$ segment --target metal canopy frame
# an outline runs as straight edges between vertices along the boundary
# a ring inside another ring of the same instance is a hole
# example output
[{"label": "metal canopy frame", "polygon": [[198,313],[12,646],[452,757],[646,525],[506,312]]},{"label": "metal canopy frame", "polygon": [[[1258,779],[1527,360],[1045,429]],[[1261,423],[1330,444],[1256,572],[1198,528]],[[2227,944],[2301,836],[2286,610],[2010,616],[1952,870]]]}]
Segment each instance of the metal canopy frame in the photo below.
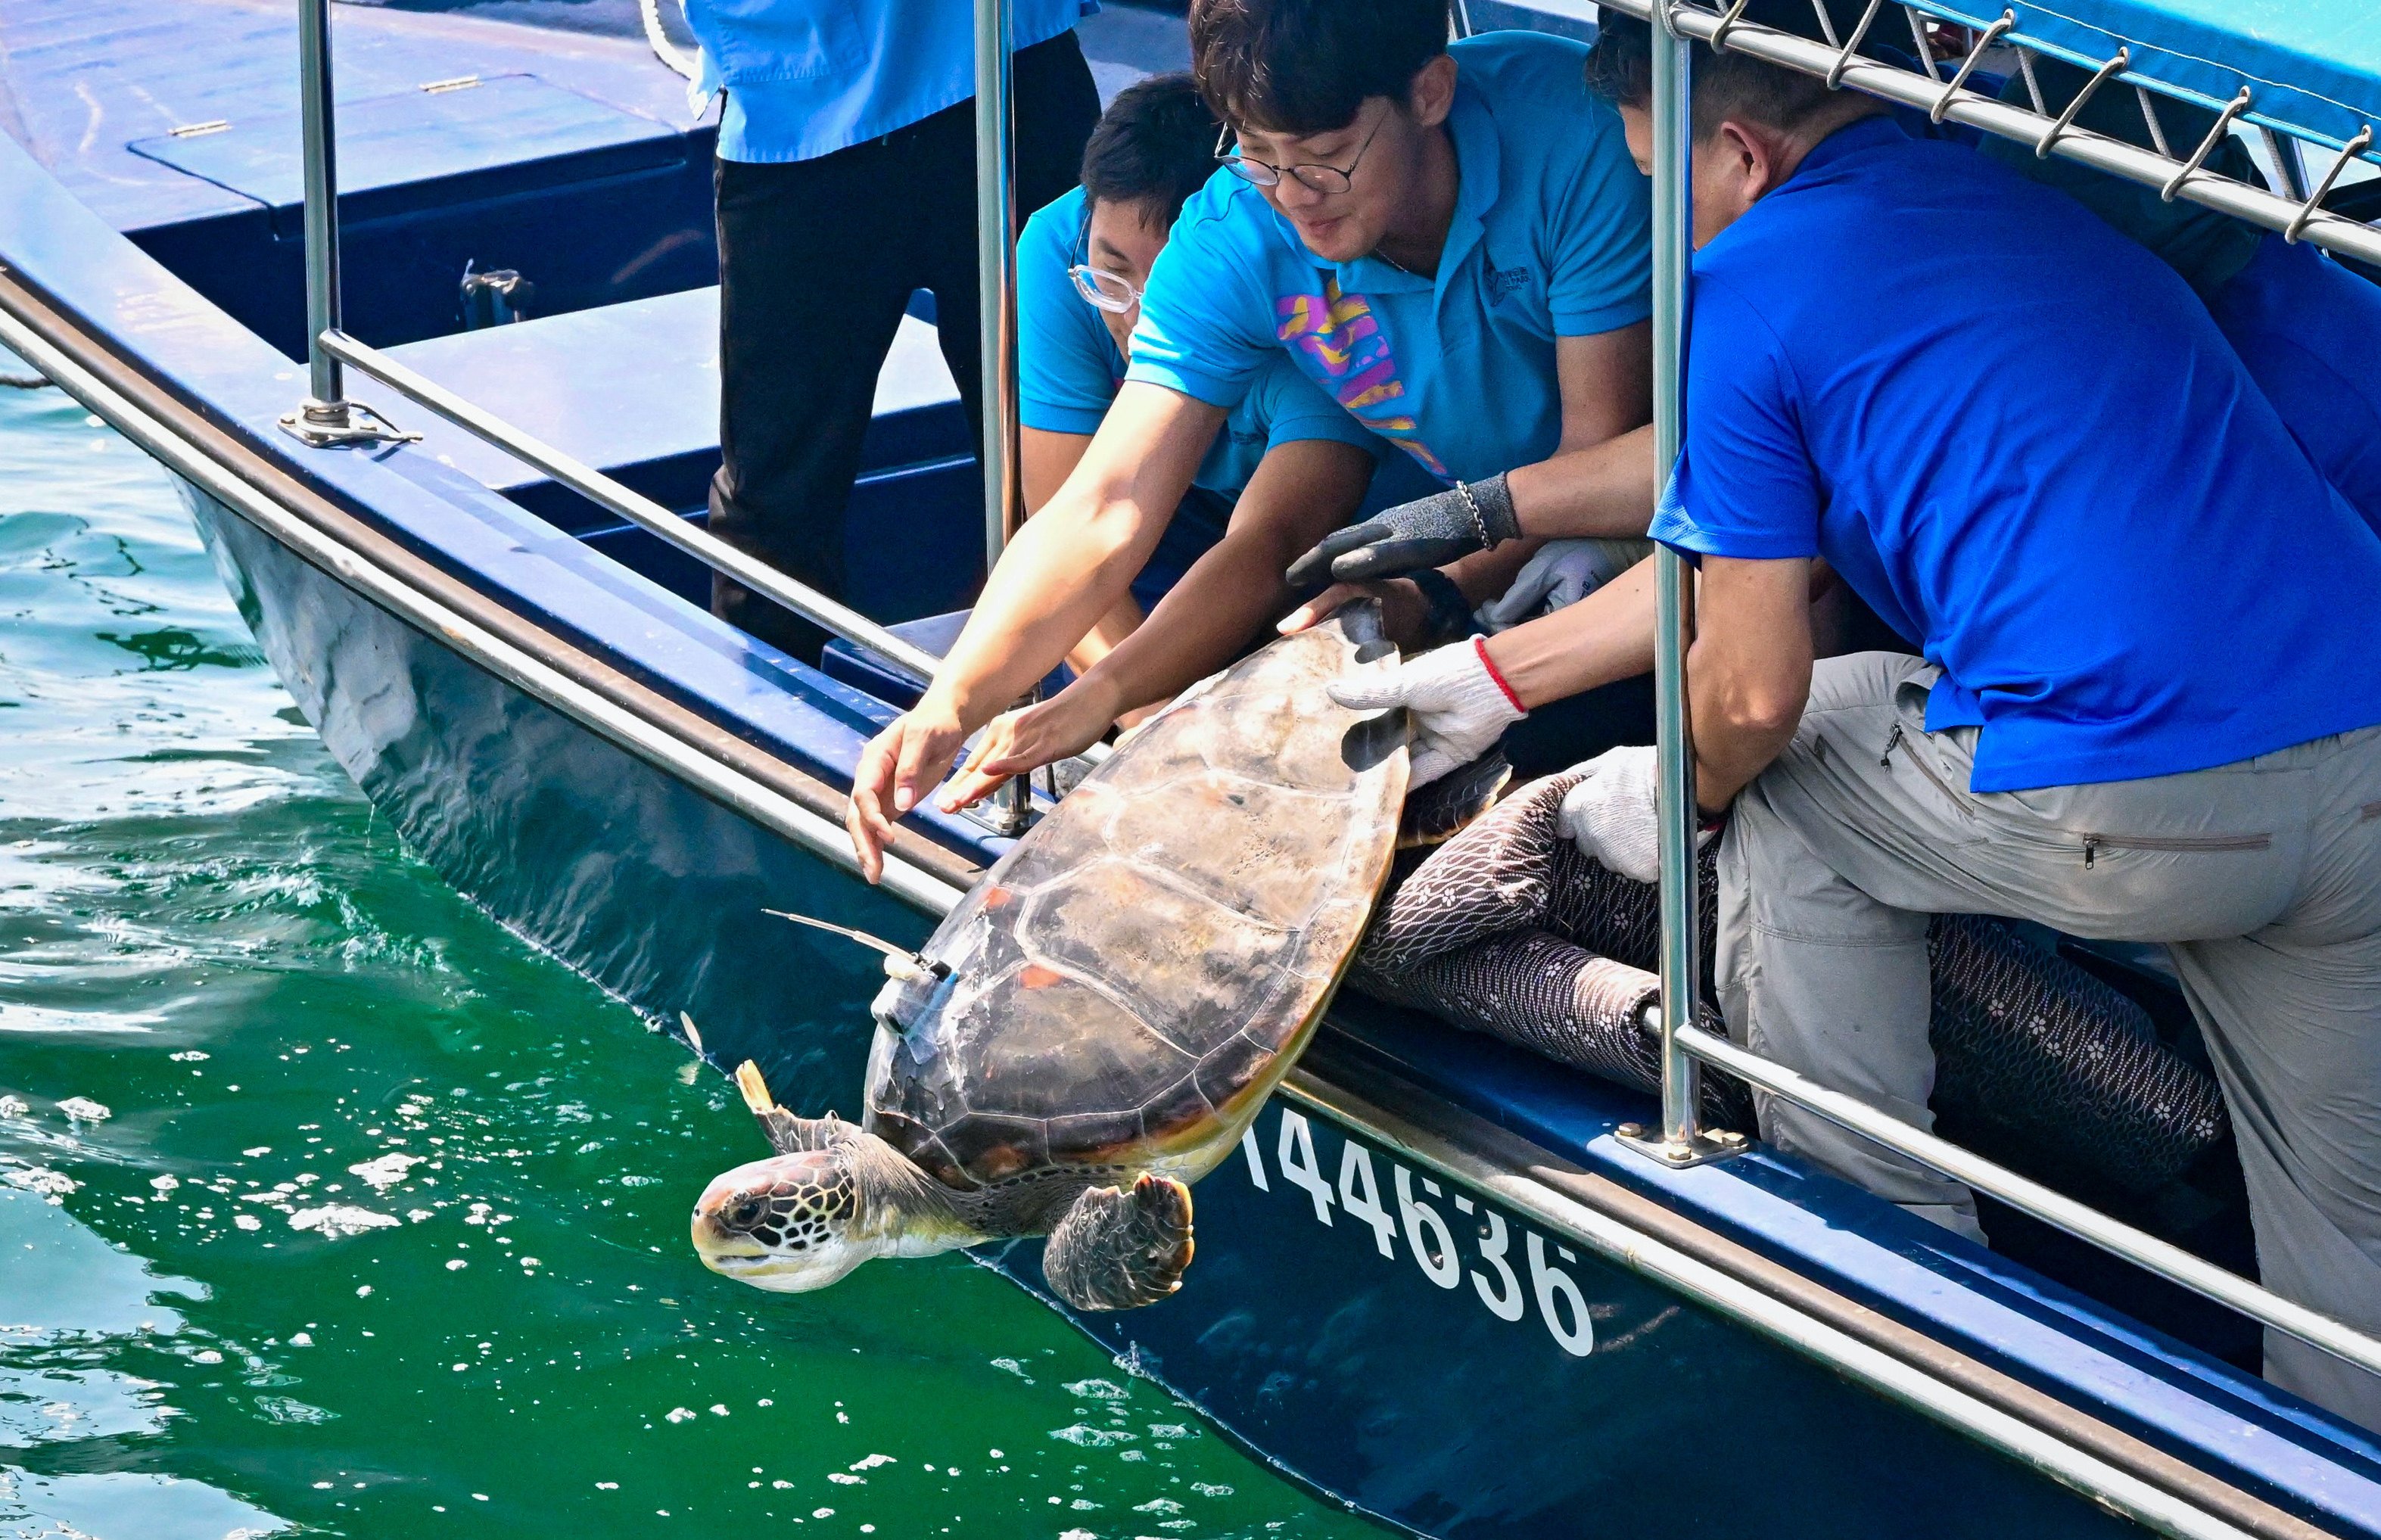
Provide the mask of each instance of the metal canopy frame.
[{"label": "metal canopy frame", "polygon": [[[2269,1289],[1693,1025],[1699,982],[1696,846],[1698,826],[1685,659],[1692,640],[1692,583],[1684,557],[1666,546],[1656,550],[1657,636],[1655,648],[1661,996],[1647,1023],[1660,1037],[1662,1127],[1623,1141],[1673,1167],[1734,1155],[1743,1143],[1704,1132],[1697,1123],[1699,1065],[1708,1062],[2160,1277],[2368,1371],[2381,1375],[2381,1340]],[[2199,169],[2247,101],[2246,89],[2187,159],[2147,152],[2075,126],[2074,119],[2093,92],[2127,77],[2124,53],[2106,61],[2062,113],[2030,112],[1966,90],[1964,83],[1988,47],[2016,40],[2012,27],[1987,26],[1946,81],[1937,77],[1921,8],[1903,6],[1924,75],[1866,59],[1857,52],[1884,5],[1871,0],[1852,33],[1831,46],[1742,20],[1743,0],[1723,11],[1642,0],[1606,0],[1617,9],[1650,19],[1654,30],[1652,84],[1654,430],[1657,465],[1674,466],[1682,441],[1686,349],[1691,286],[1690,105],[1692,43],[1703,41],[1946,118],[1973,126],[2103,169],[2357,257],[2381,261],[2381,232],[2316,208],[2349,157],[2372,141],[2370,127],[2350,142],[2310,196],[2282,197]],[[2147,82],[2133,81],[2155,141],[2165,144]],[[2018,54],[2037,110],[2044,105],[2026,53]],[[1813,0],[1824,36],[1838,39],[1823,0]]]},{"label": "metal canopy frame", "polygon": [[[2125,48],[2106,59],[2080,61],[2094,80],[2062,114],[2045,111],[2038,88],[2031,90],[2032,108],[1971,90],[1966,81],[1992,52],[2003,51],[2032,85],[2035,56],[2079,63],[2070,51],[2028,35],[2010,9],[1980,30],[1944,5],[1897,5],[1920,69],[1906,68],[1858,52],[1884,25],[1885,0],[1870,0],[1850,38],[1840,38],[1823,0],[1812,0],[1824,43],[1741,19],[1741,4],[1725,9],[1662,0],[1605,0],[1613,10],[1651,21],[1665,35],[1721,46],[1929,115],[1934,121],[1957,123],[2158,189],[2167,201],[2182,198],[2362,262],[2381,264],[2381,230],[2319,206],[2351,160],[2364,158],[2375,143],[2374,124],[2341,143],[2301,137],[2260,122],[2289,192],[2257,186],[2205,170],[2203,164],[2235,122],[2254,115],[2255,91],[2245,85],[2228,104],[2209,104],[2135,69]],[[2221,115],[2216,130],[2182,155],[2143,148],[2076,125],[2072,119],[2090,94],[2122,85],[2135,91],[2153,142],[2171,152],[2155,106],[2159,100]],[[1932,23],[1972,31],[1972,43],[1946,79],[1924,31]],[[2311,192],[2293,185],[2300,153],[2311,149],[2326,171]]]}]

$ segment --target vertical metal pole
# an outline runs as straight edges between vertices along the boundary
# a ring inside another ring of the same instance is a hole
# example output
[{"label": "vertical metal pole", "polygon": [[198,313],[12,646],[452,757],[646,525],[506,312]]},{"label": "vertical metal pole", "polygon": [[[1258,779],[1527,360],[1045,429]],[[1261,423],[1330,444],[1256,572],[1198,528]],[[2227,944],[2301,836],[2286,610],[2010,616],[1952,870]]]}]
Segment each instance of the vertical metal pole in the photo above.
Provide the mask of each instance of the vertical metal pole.
[{"label": "vertical metal pole", "polygon": [[300,0],[299,11],[304,198],[304,246],[311,397],[310,406],[333,407],[344,402],[342,363],[322,348],[319,339],[324,331],[342,329],[329,0]]},{"label": "vertical metal pole", "polygon": [[1011,40],[1013,0],[975,0],[975,119],[983,425],[982,460],[984,481],[987,571],[996,562],[1022,507],[1018,468],[1017,319],[1013,149],[1014,114]]},{"label": "vertical metal pole", "polygon": [[[1679,554],[1664,546],[1656,551],[1657,637],[1655,665],[1661,935],[1659,951],[1662,1130],[1658,1152],[1665,1160],[1683,1164],[1703,1156],[1704,1141],[1698,1127],[1699,1064],[1679,1046],[1678,1031],[1693,1023],[1699,984],[1696,806],[1685,663],[1693,628],[1693,576]],[[1671,475],[1682,444],[1684,373],[1691,243],[1690,43],[1672,25],[1669,0],[1656,0],[1652,70],[1654,416],[1657,478]]]},{"label": "vertical metal pole", "polygon": [[279,420],[283,429],[311,446],[409,442],[421,435],[394,429],[366,407],[346,399],[342,361],[322,347],[324,333],[342,331],[330,0],[299,0],[298,21],[300,72],[304,251],[309,382],[309,398]]},{"label": "vertical metal pole", "polygon": [[[995,566],[1022,511],[1018,418],[1016,242],[1012,42],[1013,0],[974,0],[975,128],[979,274],[982,432],[986,572]],[[1007,782],[994,797],[993,827],[1007,836],[1022,835],[1031,816],[1031,779],[1020,776]]]}]

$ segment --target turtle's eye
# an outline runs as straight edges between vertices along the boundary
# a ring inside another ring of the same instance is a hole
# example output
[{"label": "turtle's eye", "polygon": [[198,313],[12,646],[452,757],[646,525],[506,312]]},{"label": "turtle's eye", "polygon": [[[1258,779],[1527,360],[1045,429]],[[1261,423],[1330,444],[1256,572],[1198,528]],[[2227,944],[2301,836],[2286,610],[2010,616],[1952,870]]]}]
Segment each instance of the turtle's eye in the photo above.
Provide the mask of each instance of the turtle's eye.
[{"label": "turtle's eye", "polygon": [[739,1200],[728,1209],[724,1216],[728,1226],[737,1229],[751,1229],[761,1222],[767,1211],[767,1202],[762,1195],[749,1194]]}]

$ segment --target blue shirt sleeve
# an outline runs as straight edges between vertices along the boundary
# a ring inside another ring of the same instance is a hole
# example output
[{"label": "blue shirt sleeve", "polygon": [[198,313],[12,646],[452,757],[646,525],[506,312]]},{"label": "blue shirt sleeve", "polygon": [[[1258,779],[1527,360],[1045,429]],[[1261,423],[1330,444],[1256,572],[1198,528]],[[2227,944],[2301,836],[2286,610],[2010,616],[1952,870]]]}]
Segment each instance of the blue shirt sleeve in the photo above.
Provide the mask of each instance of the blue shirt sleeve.
[{"label": "blue shirt sleeve", "polygon": [[1674,476],[1648,532],[1653,539],[1687,554],[1750,559],[1808,557],[1819,555],[1819,520],[1825,499],[1802,438],[1797,392],[1783,345],[1753,307],[1724,282],[1698,275],[1694,288],[1689,356],[1685,441]]},{"label": "blue shirt sleeve", "polygon": [[1121,361],[1099,312],[1078,293],[1067,270],[1074,263],[1084,200],[1077,189],[1032,215],[1020,237],[1018,279],[1020,422],[1026,429],[1088,435],[1096,432],[1117,391]]},{"label": "blue shirt sleeve", "polygon": [[1583,136],[1586,147],[1559,189],[1552,189],[1551,227],[1555,244],[1548,271],[1548,304],[1557,336],[1589,336],[1615,330],[1643,321],[1651,314],[1650,182],[1631,162],[1617,112],[1581,89],[1591,117]]},{"label": "blue shirt sleeve", "polygon": [[1390,451],[1386,442],[1367,429],[1303,374],[1286,355],[1277,354],[1262,364],[1244,404],[1263,423],[1267,448],[1292,442],[1323,440],[1353,445],[1380,458]]},{"label": "blue shirt sleeve", "polygon": [[[1270,319],[1271,301],[1264,275],[1240,248],[1245,239],[1266,239],[1273,232],[1254,226],[1274,217],[1253,188],[1221,187],[1213,179],[1185,207],[1152,272],[1133,339],[1128,380],[1155,384],[1226,409],[1239,405],[1265,361],[1281,350]],[[1215,177],[1239,182],[1230,170],[1219,170]]]}]

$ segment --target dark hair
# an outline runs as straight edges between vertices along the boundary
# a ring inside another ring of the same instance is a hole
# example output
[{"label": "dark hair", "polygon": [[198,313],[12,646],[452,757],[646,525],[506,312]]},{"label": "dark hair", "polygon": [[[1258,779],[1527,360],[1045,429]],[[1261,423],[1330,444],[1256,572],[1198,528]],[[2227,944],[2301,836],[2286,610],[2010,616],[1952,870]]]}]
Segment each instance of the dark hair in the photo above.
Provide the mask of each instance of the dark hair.
[{"label": "dark hair", "polygon": [[1217,169],[1213,153],[1220,128],[1189,74],[1176,73],[1148,78],[1121,92],[1100,117],[1086,144],[1080,176],[1088,203],[1111,202],[1147,204],[1162,227],[1170,227],[1184,202]]},{"label": "dark hair", "polygon": [[[1737,117],[1785,131],[1799,128],[1844,98],[1844,93],[1830,91],[1823,80],[1729,50],[1716,54],[1703,48],[1694,54],[1692,71],[1692,128],[1698,140],[1710,135],[1723,121]],[[1600,31],[1585,68],[1588,89],[1618,105],[1642,109],[1651,104],[1653,40],[1650,23],[1603,8]],[[1799,0],[1749,0],[1741,19],[1806,37],[1818,37],[1812,7]],[[1848,36],[1858,24],[1858,6],[1849,18],[1837,14],[1838,35]]]},{"label": "dark hair", "polygon": [[1192,0],[1189,18],[1194,72],[1200,90],[1219,116],[1238,125],[1299,135],[1334,131],[1352,123],[1365,99],[1380,95],[1405,102],[1414,76],[1447,49],[1449,0]]}]

